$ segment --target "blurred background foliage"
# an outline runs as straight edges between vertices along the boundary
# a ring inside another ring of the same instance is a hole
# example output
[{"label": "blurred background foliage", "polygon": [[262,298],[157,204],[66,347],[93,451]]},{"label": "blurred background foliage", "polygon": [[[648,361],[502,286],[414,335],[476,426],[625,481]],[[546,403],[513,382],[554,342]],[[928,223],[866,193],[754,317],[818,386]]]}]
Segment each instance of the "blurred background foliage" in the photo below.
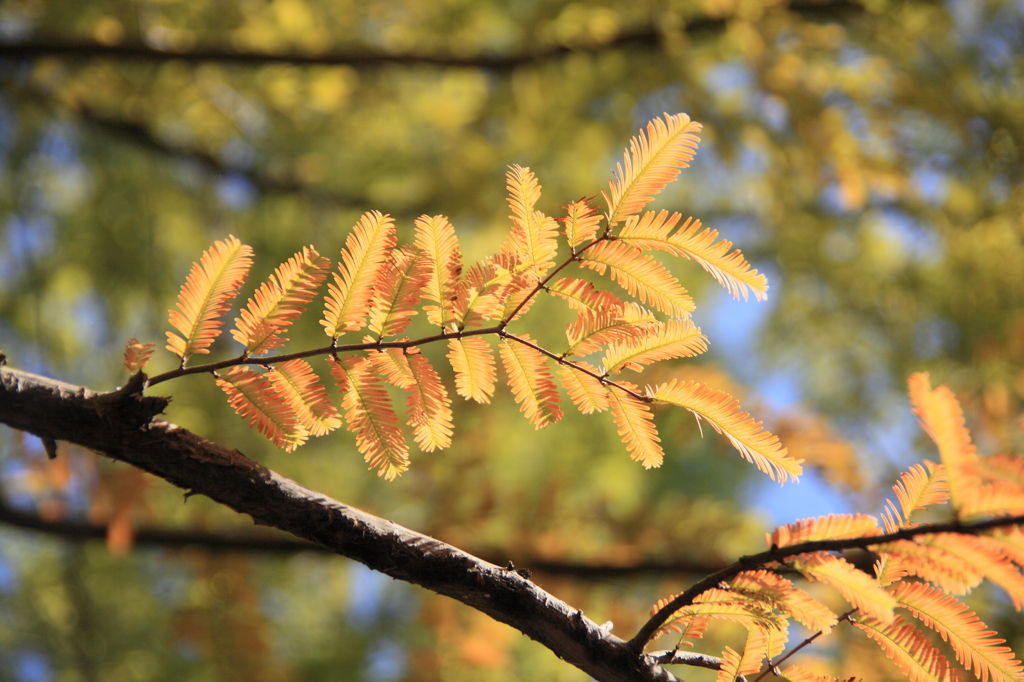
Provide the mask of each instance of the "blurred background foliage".
[{"label": "blurred background foliage", "polygon": [[[978,0],[604,0],[600,2],[349,0],[6,0],[0,10],[0,343],[13,366],[103,390],[124,383],[121,350],[129,336],[163,345],[167,313],[191,263],[215,239],[234,233],[258,254],[247,294],[281,262],[308,243],[335,260],[348,231],[365,209],[391,213],[408,239],[416,215],[443,213],[456,225],[468,263],[497,250],[508,226],[503,175],[508,164],[529,165],[545,187],[540,207],[551,215],[570,200],[600,193],[629,136],[656,114],[685,112],[705,125],[697,160],[655,205],[696,216],[734,242],[772,282],[769,303],[735,302],[691,262],[671,265],[699,302],[695,320],[710,337],[712,353],[670,371],[731,391],[811,466],[801,483],[779,490],[680,410],[657,414],[668,461],[649,473],[628,459],[609,418],[572,416],[547,431],[533,432],[506,394],[489,406],[459,404],[452,449],[414,457],[412,470],[390,485],[367,471],[346,433],[335,433],[286,456],[246,428],[206,377],[190,377],[157,387],[174,398],[168,418],[339,499],[503,563],[540,566],[534,580],[628,638],[656,600],[689,584],[688,573],[761,549],[765,529],[800,516],[850,510],[877,511],[899,469],[932,453],[920,440],[905,399],[905,376],[923,368],[958,391],[983,453],[1020,449],[1019,411],[1024,394],[1024,61],[1024,4]],[[35,440],[5,429],[0,435],[0,480],[6,526],[0,527],[0,680],[577,680],[585,677],[517,633],[452,602],[315,552],[268,552],[247,520],[141,474],[68,446],[50,463]],[[899,680],[895,667],[843,628],[802,658],[826,673]],[[141,542],[153,528],[253,538],[246,552]],[[1024,630],[995,590],[974,601],[1021,652]],[[324,344],[315,311],[297,326],[291,349]],[[538,305],[531,334],[557,339],[563,317]],[[106,526],[107,543],[67,539],[86,524]],[[704,649],[715,654],[738,633],[725,627],[713,633]],[[65,538],[13,527],[28,517]],[[171,369],[174,358],[160,349],[151,370]],[[228,337],[214,348],[221,358],[237,352]],[[686,680],[714,679],[707,671],[683,670]],[[426,350],[441,368],[443,348]]]}]

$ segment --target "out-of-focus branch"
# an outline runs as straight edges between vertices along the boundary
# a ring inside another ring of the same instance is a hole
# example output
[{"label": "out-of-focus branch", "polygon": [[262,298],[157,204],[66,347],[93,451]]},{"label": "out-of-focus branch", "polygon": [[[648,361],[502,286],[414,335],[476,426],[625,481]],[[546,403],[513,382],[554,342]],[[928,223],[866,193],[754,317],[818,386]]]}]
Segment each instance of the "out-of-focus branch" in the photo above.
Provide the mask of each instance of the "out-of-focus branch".
[{"label": "out-of-focus branch", "polygon": [[[196,529],[171,529],[145,527],[135,529],[134,542],[137,546],[173,549],[192,547],[209,552],[234,552],[271,555],[290,555],[302,552],[333,554],[330,549],[288,536],[273,534],[219,532]],[[476,553],[482,559],[501,566],[512,560],[520,567],[534,572],[555,576],[564,576],[584,580],[602,580],[628,577],[643,574],[664,575],[707,574],[721,569],[725,564],[720,561],[679,560],[669,561],[642,561],[630,564],[577,563],[547,560],[518,553],[502,553],[499,549]],[[75,542],[106,539],[107,526],[66,520],[47,520],[33,513],[15,509],[0,498],[0,524],[32,531]]]},{"label": "out-of-focus branch", "polygon": [[[24,60],[51,57],[74,59],[102,58],[129,61],[163,62],[176,60],[191,63],[213,62],[249,66],[280,63],[304,66],[345,65],[360,68],[387,66],[432,66],[446,68],[481,68],[504,71],[532,64],[558,59],[573,53],[594,53],[626,47],[660,48],[663,36],[655,25],[643,25],[624,30],[610,40],[568,46],[554,45],[502,55],[485,54],[468,56],[438,53],[391,53],[363,48],[335,51],[317,54],[303,53],[276,53],[234,50],[208,46],[187,50],[161,49],[139,44],[110,45],[50,36],[18,43],[0,44],[0,58]],[[798,0],[781,9],[796,13],[809,20],[824,20],[844,21],[864,12],[864,5],[854,0],[833,0],[829,2]],[[688,34],[715,33],[726,30],[733,17],[705,17],[689,18],[681,29]]]}]

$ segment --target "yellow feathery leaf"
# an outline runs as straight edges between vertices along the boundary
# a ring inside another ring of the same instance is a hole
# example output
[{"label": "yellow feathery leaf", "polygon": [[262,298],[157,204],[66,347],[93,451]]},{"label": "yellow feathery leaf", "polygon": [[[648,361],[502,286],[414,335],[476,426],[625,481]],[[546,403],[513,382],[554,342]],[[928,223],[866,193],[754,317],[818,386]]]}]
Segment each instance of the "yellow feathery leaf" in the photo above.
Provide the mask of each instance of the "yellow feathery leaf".
[{"label": "yellow feathery leaf", "polygon": [[953,392],[945,384],[931,390],[928,372],[912,374],[908,379],[909,391],[914,413],[919,419],[921,426],[938,447],[943,465],[945,466],[952,506],[957,513],[972,489],[978,485],[979,481],[976,470],[979,459],[966,426],[963,413]]},{"label": "yellow feathery leaf", "polygon": [[837,616],[830,609],[801,589],[794,586],[791,581],[768,570],[744,571],[735,577],[731,584],[733,589],[748,595],[755,594],[773,603],[775,607],[813,632],[820,631],[826,634],[837,624]]},{"label": "yellow feathery leaf", "polygon": [[[513,274],[510,282],[502,288],[498,308],[493,315],[492,319],[498,319],[508,322],[517,319],[528,311],[537,299],[534,295],[537,291],[538,279],[532,271],[527,271]],[[492,257],[493,262],[499,267],[514,273],[516,269],[514,260],[501,255]]]},{"label": "yellow feathery leaf", "polygon": [[[621,390],[612,386],[606,386],[607,401],[618,429],[618,434],[623,440],[632,459],[639,462],[647,469],[661,466],[664,456],[653,420],[653,416],[648,404]],[[615,382],[620,386],[635,392],[637,387],[627,382]]]},{"label": "yellow feathery leaf", "polygon": [[834,588],[850,603],[859,609],[865,616],[876,619],[881,622],[890,622],[894,617],[893,610],[897,604],[894,598],[879,585],[876,580],[840,557],[825,553],[815,553],[793,560],[794,568],[807,577],[824,583]]},{"label": "yellow feathery leaf", "polygon": [[427,358],[417,353],[406,356],[415,380],[407,401],[409,418],[408,422],[412,427],[415,440],[421,450],[428,452],[449,447],[453,430],[450,400],[446,389]]},{"label": "yellow feathery leaf", "polygon": [[305,311],[305,305],[311,301],[325,278],[331,263],[311,246],[305,248],[280,266],[259,288],[235,321],[236,327],[232,332],[233,338],[244,346],[249,355],[261,355],[281,346],[288,340],[278,335]]},{"label": "yellow feathery leaf", "polygon": [[997,543],[1003,555],[1019,566],[1024,567],[1024,536],[1019,527],[1010,527],[1012,528],[997,529],[993,531],[991,537],[993,542]]},{"label": "yellow feathery leaf", "polygon": [[600,313],[616,307],[622,308],[624,303],[608,291],[596,290],[593,284],[584,280],[572,278],[560,278],[548,287],[550,292],[568,301],[570,308],[581,311],[586,310],[596,313]]},{"label": "yellow feathery leaf", "polygon": [[454,314],[458,328],[463,329],[481,325],[485,320],[501,319],[504,308],[504,292],[512,282],[514,274],[491,259],[487,259],[470,267],[463,276],[465,296],[457,299]]},{"label": "yellow feathery leaf", "polygon": [[540,187],[533,173],[528,169],[513,164],[507,174],[507,187],[509,191],[509,202],[512,212],[513,227],[502,249],[503,253],[514,256],[534,269],[534,276],[541,277],[553,265],[557,250],[557,221],[533,209],[540,196]]},{"label": "yellow feathery leaf", "polygon": [[[544,356],[533,348],[509,339],[502,339],[499,343],[499,350],[508,378],[508,383],[522,412],[537,429],[545,428],[561,419],[563,415],[560,405],[560,397]],[[528,335],[524,334],[518,338],[528,342],[532,341]]]},{"label": "yellow feathery leaf", "polygon": [[376,285],[369,312],[369,329],[380,338],[401,334],[411,323],[411,318],[418,313],[414,307],[418,304],[429,275],[428,265],[413,245],[408,245],[392,251],[390,258],[381,271]]},{"label": "yellow feathery leaf", "polygon": [[730,647],[727,646],[721,654],[722,663],[716,677],[716,682],[735,682],[741,673],[739,672],[742,665],[742,659],[741,655]]},{"label": "yellow feathery leaf", "polygon": [[1004,480],[1024,488],[1024,456],[1016,454],[998,454],[978,459],[977,465],[978,472],[982,479],[991,482]]},{"label": "yellow feathery leaf", "polygon": [[[742,657],[727,646],[722,656],[723,661],[717,676],[717,682],[733,682],[744,675],[752,675],[760,670],[764,659],[781,653],[785,643],[785,632],[781,631],[783,637],[778,637],[779,631],[757,626],[749,629]],[[770,645],[774,648],[776,653],[769,653]]]},{"label": "yellow feathery leaf", "polygon": [[235,366],[221,373],[216,380],[216,384],[228,395],[229,403],[243,419],[249,418],[249,423],[276,445],[290,452],[306,441],[309,434],[299,421],[294,411],[285,398],[276,392],[271,382],[264,373],[256,371],[244,366]]},{"label": "yellow feathery leaf", "polygon": [[[655,635],[652,639],[675,632],[680,634],[679,646],[693,647],[693,642],[683,640],[691,639],[702,639],[712,620],[712,616],[683,616],[676,619],[674,615]],[[650,616],[654,616],[671,602],[679,594],[658,600],[650,610]]]},{"label": "yellow feathery leaf", "polygon": [[674,180],[681,169],[689,166],[699,142],[698,134],[702,125],[691,121],[686,114],[670,115],[666,113],[663,119],[655,119],[648,123],[645,136],[643,129],[630,140],[630,147],[624,155],[623,164],[617,164],[613,179],[610,184],[610,194],[604,194],[608,207],[608,223],[612,228],[620,221],[640,211],[666,185]]},{"label": "yellow feathery leaf", "polygon": [[868,618],[858,619],[852,624],[865,632],[867,636],[877,642],[886,654],[912,682],[957,682],[958,676],[943,655],[931,644],[926,636],[899,616],[887,623]]},{"label": "yellow feathery leaf", "polygon": [[388,348],[377,351],[368,351],[367,359],[381,378],[388,383],[399,388],[406,390],[410,389],[416,381],[404,350],[399,348]]},{"label": "yellow feathery leaf", "polygon": [[953,555],[958,557],[1008,593],[1016,609],[1021,610],[1024,606],[1024,578],[1020,571],[1006,555],[998,540],[985,536],[972,536],[954,533],[940,533],[917,539],[920,543],[938,547]]},{"label": "yellow feathery leaf", "polygon": [[568,365],[560,365],[556,370],[562,385],[567,391],[572,401],[584,415],[609,409],[609,404],[605,385],[598,379],[575,368],[581,368],[600,375],[599,369],[581,361]]},{"label": "yellow feathery leaf", "polygon": [[318,376],[308,362],[300,358],[276,364],[266,375],[279,395],[288,403],[300,424],[313,436],[321,436],[341,426],[341,419]]},{"label": "yellow feathery leaf", "polygon": [[903,583],[897,585],[893,593],[896,600],[927,626],[941,635],[954,649],[957,660],[969,670],[974,670],[977,677],[983,682],[991,678],[995,682],[1019,682],[1024,676],[1024,668],[1009,647],[1001,646],[1006,640],[992,637],[998,633],[990,629],[964,604],[941,590],[923,583]]},{"label": "yellow feathery leaf", "polygon": [[882,556],[883,563],[878,574],[880,584],[886,585],[896,581],[907,575],[915,575],[936,585],[949,592],[956,594],[966,594],[983,580],[983,573],[967,558],[952,553],[940,545],[932,544],[932,538],[926,537],[917,541],[899,540],[876,546],[872,549]]},{"label": "yellow feathery leaf", "polygon": [[648,393],[655,401],[664,402],[681,406],[709,422],[718,433],[725,435],[744,458],[753,463],[763,472],[781,483],[791,477],[795,480],[802,472],[800,461],[793,459],[775,436],[761,428],[761,424],[742,411],[737,401],[725,392],[713,390],[705,385],[691,381],[683,383],[673,380],[652,389],[648,388]]},{"label": "yellow feathery leaf", "polygon": [[132,337],[126,344],[124,351],[124,359],[125,365],[129,372],[133,374],[140,371],[145,368],[151,358],[155,348],[155,343],[143,343]]},{"label": "yellow feathery leaf", "polygon": [[798,665],[791,665],[782,671],[782,677],[791,682],[859,682],[858,679],[853,677],[842,680],[836,677],[827,675],[818,675],[803,667]]},{"label": "yellow feathery leaf", "polygon": [[602,216],[597,213],[597,208],[590,207],[588,198],[570,202],[567,206],[563,207],[567,213],[566,217],[559,219],[564,225],[564,231],[570,245],[574,249],[583,243],[594,239]]},{"label": "yellow feathery leaf", "polygon": [[658,249],[696,261],[736,298],[748,299],[748,294],[752,292],[756,300],[766,300],[768,285],[766,276],[751,268],[739,250],[728,251],[732,248],[732,242],[724,239],[716,243],[718,232],[712,229],[701,230],[701,221],[689,218],[674,234],[670,234],[681,217],[678,213],[669,214],[664,210],[657,213],[647,212],[641,216],[629,218],[619,236],[622,240],[645,249]]},{"label": "yellow feathery leaf", "polygon": [[[768,628],[781,626],[781,621],[764,604],[761,600],[748,598],[744,595],[727,590],[716,588],[710,588],[694,599],[693,603],[683,607],[673,614],[666,622],[666,627],[679,620],[695,617],[704,617],[724,619],[739,623],[748,628],[759,626]],[[662,605],[669,603],[667,599]]]},{"label": "yellow feathery leaf", "polygon": [[566,334],[569,345],[566,356],[575,355],[584,356],[599,350],[601,345],[617,341],[624,343],[633,342],[657,329],[659,324],[653,314],[635,303],[630,302],[619,308],[610,308],[603,312],[594,312],[586,309],[580,310],[576,320],[567,326]]},{"label": "yellow feathery leaf", "polygon": [[450,339],[448,358],[455,373],[456,392],[465,398],[484,404],[488,404],[494,393],[496,384],[496,368],[495,361],[487,341],[480,335],[458,339]]},{"label": "yellow feathery leaf", "polygon": [[252,262],[252,249],[230,234],[226,240],[218,241],[203,253],[199,262],[194,263],[178,296],[177,309],[169,310],[169,322],[185,336],[179,336],[173,332],[167,332],[167,349],[181,357],[183,364],[190,355],[198,353],[204,354],[209,353],[208,348],[220,334],[223,321],[217,319],[227,311],[245,280]]},{"label": "yellow feathery leaf", "polygon": [[359,329],[366,325],[367,318],[374,292],[374,288],[396,242],[395,227],[392,218],[377,211],[364,213],[347,238],[338,271],[334,275],[334,282],[329,285],[324,318],[321,322],[328,336],[336,338],[346,332]]},{"label": "yellow feathery leaf", "polygon": [[804,519],[779,527],[767,536],[768,546],[786,547],[805,542],[874,536],[880,534],[876,518],[870,515],[858,514],[831,515]]},{"label": "yellow feathery leaf", "polygon": [[642,254],[641,250],[623,241],[602,241],[582,252],[580,265],[594,270],[603,275],[606,269],[610,269],[611,278],[621,286],[632,296],[636,296],[644,303],[649,303],[668,315],[677,318],[687,317],[695,308],[693,301],[686,291],[661,263],[649,256]]},{"label": "yellow feathery leaf", "polygon": [[461,272],[461,253],[454,228],[444,216],[438,215],[433,217],[423,216],[415,220],[416,236],[416,245],[424,255],[429,271],[424,297],[438,304],[424,306],[429,323],[448,329],[455,321],[453,298],[458,299],[458,277]]},{"label": "yellow feathery leaf", "polygon": [[707,350],[707,339],[689,319],[670,320],[665,323],[655,321],[646,323],[638,332],[647,334],[633,336],[612,344],[608,349],[603,363],[608,373],[617,373],[629,368],[640,373],[645,365],[664,360],[681,357],[693,357]]},{"label": "yellow feathery leaf", "polygon": [[896,508],[895,504],[888,500],[882,515],[887,534],[910,525],[911,514],[917,510],[922,510],[933,504],[943,504],[949,500],[948,487],[944,467],[926,460],[927,470],[919,464],[912,465],[909,471],[902,473],[899,481],[893,487],[901,508]]},{"label": "yellow feathery leaf", "polygon": [[960,516],[964,519],[973,519],[981,517],[1006,516],[1015,516],[1024,514],[1024,489],[1015,483],[1001,480],[988,484],[983,484],[972,490],[960,509]]},{"label": "yellow feathery leaf", "polygon": [[391,480],[408,469],[408,448],[399,426],[399,421],[386,390],[372,370],[372,366],[366,359],[353,356],[344,356],[338,359],[328,358],[332,374],[343,393],[342,402],[348,429],[355,434],[357,447],[372,469],[377,469],[377,474]]}]

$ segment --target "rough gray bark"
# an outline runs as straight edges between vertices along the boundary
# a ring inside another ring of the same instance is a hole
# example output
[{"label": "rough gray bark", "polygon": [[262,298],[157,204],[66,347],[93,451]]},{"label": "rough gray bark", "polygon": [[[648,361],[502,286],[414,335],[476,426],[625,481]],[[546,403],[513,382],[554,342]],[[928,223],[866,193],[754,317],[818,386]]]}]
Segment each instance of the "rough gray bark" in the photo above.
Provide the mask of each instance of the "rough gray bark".
[{"label": "rough gray bark", "polygon": [[50,452],[58,439],[74,443],[150,472],[193,494],[201,494],[253,518],[257,524],[272,526],[319,545],[397,579],[416,584],[469,605],[517,629],[550,649],[553,653],[602,682],[667,682],[677,679],[647,655],[635,656],[627,643],[512,570],[483,561],[452,546],[351,507],[302,486],[229,449],[154,417],[167,405],[167,399],[140,395],[141,376],[117,392],[103,393],[0,366],[0,422],[40,437]]}]

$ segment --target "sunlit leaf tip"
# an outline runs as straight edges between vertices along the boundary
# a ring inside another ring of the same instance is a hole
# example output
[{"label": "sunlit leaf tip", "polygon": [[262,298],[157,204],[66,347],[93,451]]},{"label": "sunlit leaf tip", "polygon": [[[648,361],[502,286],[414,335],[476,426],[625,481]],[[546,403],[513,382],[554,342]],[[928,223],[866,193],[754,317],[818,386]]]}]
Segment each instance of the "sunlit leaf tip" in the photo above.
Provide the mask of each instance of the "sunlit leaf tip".
[{"label": "sunlit leaf tip", "polygon": [[665,113],[663,118],[654,119],[631,140],[621,164],[617,163],[609,194],[604,194],[608,207],[608,224],[613,227],[622,220],[639,212],[666,185],[674,180],[682,169],[687,167],[692,159],[699,143],[700,124],[692,121],[686,114],[670,115]]},{"label": "sunlit leaf tip", "polygon": [[370,211],[363,215],[347,237],[345,246],[341,253],[341,260],[328,289],[324,318],[321,322],[328,336],[335,338],[346,332],[359,329],[366,325],[375,285],[388,260],[388,255],[396,243],[395,228],[392,218],[377,211]]},{"label": "sunlit leaf tip", "polygon": [[132,337],[126,344],[124,351],[124,363],[129,372],[133,374],[145,368],[151,358],[155,348],[155,343],[143,343]]},{"label": "sunlit leaf tip", "polygon": [[210,353],[208,348],[220,334],[223,321],[218,318],[225,313],[247,277],[252,261],[252,249],[230,234],[225,240],[217,241],[203,253],[199,262],[194,263],[180,292],[176,309],[169,310],[169,321],[183,336],[167,331],[168,344],[166,348],[183,359],[183,363],[190,355]]},{"label": "sunlit leaf tip", "polygon": [[682,382],[674,380],[651,389],[647,393],[656,401],[678,405],[694,413],[698,418],[706,420],[719,433],[724,434],[745,459],[753,463],[763,472],[781,483],[791,478],[795,480],[802,472],[801,461],[790,457],[776,436],[762,429],[761,422],[756,421],[740,408],[738,401],[725,392],[715,390],[703,384],[692,381]]}]

